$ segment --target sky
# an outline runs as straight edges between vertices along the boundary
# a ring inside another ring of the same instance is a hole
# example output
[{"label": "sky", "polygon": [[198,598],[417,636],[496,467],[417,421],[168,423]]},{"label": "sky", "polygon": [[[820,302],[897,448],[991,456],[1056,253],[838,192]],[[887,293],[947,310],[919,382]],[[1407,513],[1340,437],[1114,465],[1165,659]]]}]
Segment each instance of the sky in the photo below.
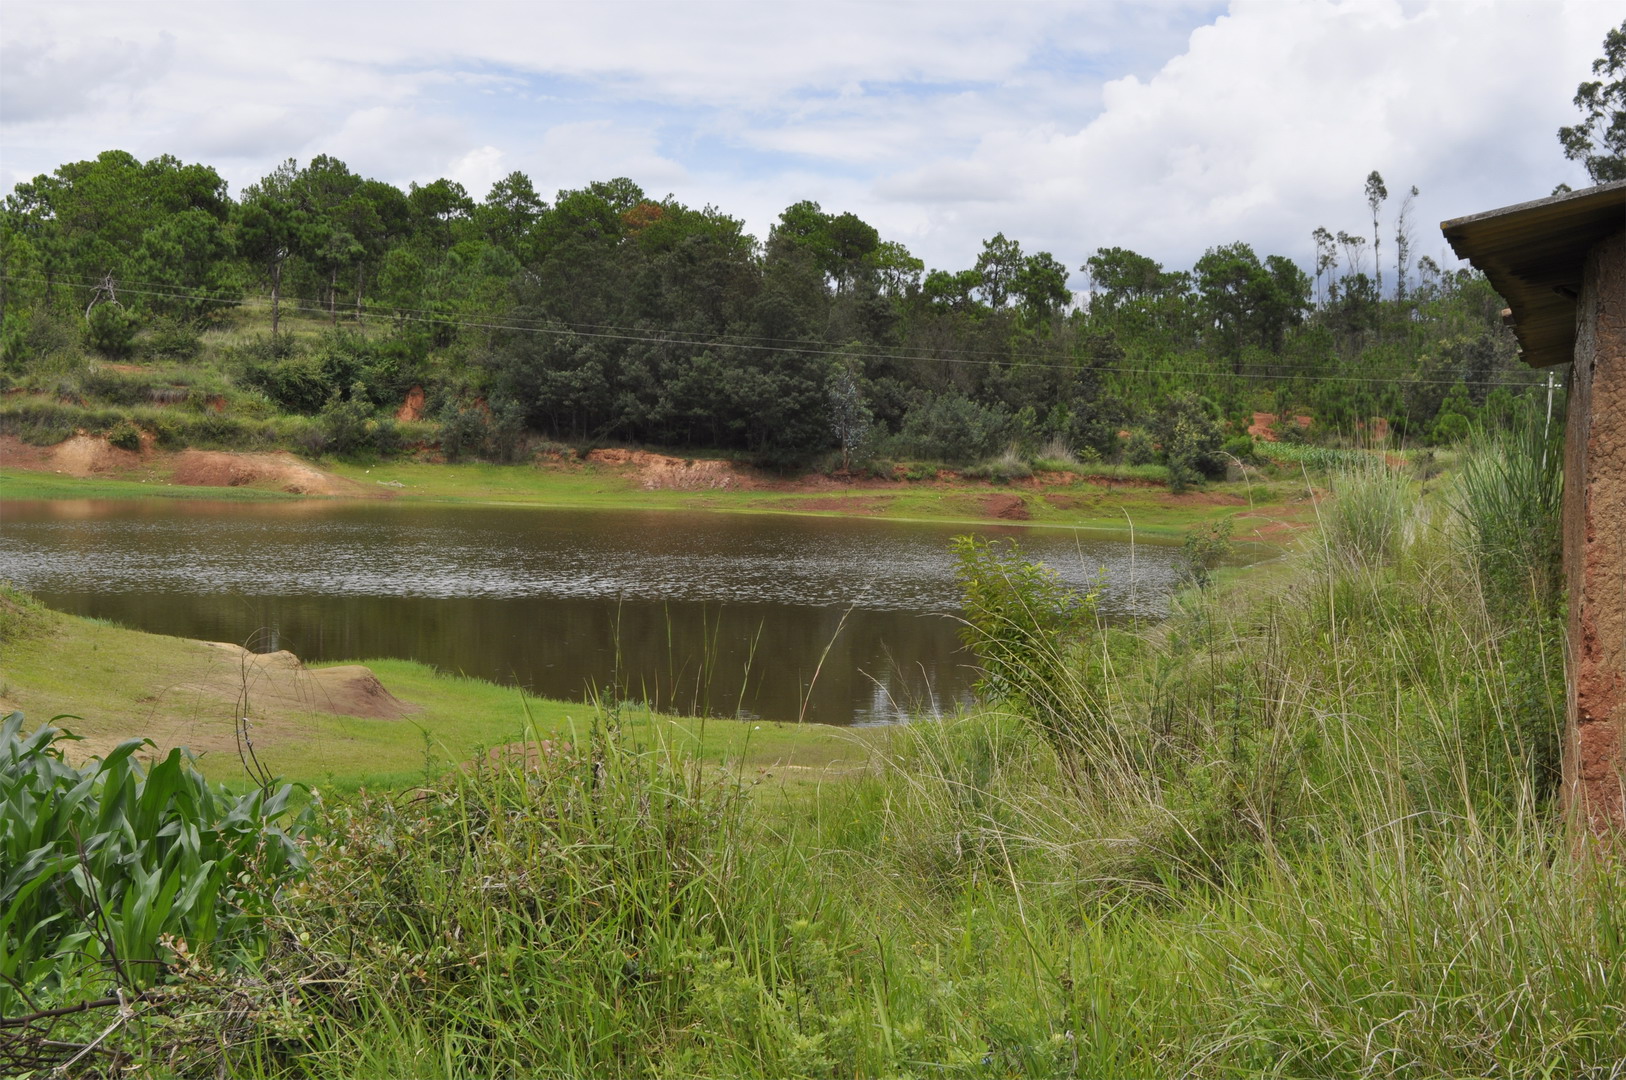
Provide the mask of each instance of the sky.
[{"label": "sky", "polygon": [[404,186],[448,176],[482,199],[493,181],[519,169],[546,195],[616,176],[629,176],[653,197],[719,207],[761,239],[786,205],[809,198],[831,212],[852,211],[935,268],[966,269],[995,232],[1054,255],[1075,271],[1099,247],[1125,246],[1184,270],[1209,247],[1240,240],[1309,265],[1314,227],[1371,233],[1362,184],[1376,168],[1392,195],[1383,212],[1386,254],[1399,202],[1415,186],[1416,253],[1453,266],[1438,221],[1547,195],[1559,182],[1586,186],[1584,169],[1564,159],[1554,132],[1579,117],[1571,100],[1622,8],[1607,2],[1292,2],[1036,3],[711,3],[113,2],[0,0],[0,189],[112,148],[212,164],[237,192],[285,159],[333,154],[359,173]]}]

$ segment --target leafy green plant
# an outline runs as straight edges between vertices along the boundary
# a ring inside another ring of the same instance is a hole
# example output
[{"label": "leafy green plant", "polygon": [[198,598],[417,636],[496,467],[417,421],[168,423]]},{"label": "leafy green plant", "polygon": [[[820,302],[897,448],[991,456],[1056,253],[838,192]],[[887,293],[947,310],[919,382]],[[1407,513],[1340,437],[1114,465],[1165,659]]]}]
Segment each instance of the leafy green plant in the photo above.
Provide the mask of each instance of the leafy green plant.
[{"label": "leafy green plant", "polygon": [[108,434],[108,442],[114,447],[128,451],[139,451],[141,447],[141,429],[126,418],[114,426]]},{"label": "leafy green plant", "polygon": [[1155,424],[1155,435],[1162,448],[1163,458],[1169,470],[1170,489],[1179,492],[1205,479],[1223,476],[1225,467],[1220,451],[1223,437],[1218,408],[1208,399],[1191,392],[1181,392],[1170,398],[1165,404]]},{"label": "leafy green plant", "polygon": [[116,359],[126,357],[132,352],[137,331],[141,323],[140,316],[115,303],[103,303],[92,308],[88,315],[84,335],[85,345],[108,357]]},{"label": "leafy green plant", "polygon": [[1228,518],[1217,522],[1196,526],[1187,532],[1181,548],[1188,576],[1200,588],[1207,588],[1210,583],[1212,573],[1231,552],[1232,521]]},{"label": "leafy green plant", "polygon": [[25,736],[23,713],[13,712],[0,720],[0,944],[0,1015],[12,1015],[43,1001],[61,1005],[63,993],[91,981],[135,992],[159,982],[168,956],[165,939],[184,939],[192,951],[217,956],[256,951],[263,940],[262,914],[271,894],[305,867],[295,839],[301,826],[283,824],[292,787],[233,795],[206,782],[178,748],[147,768],[136,758],[151,742],[130,739],[102,757],[77,767],[67,762],[61,746],[76,737],[48,724]]},{"label": "leafy green plant", "polygon": [[1016,479],[1024,479],[1032,476],[1033,468],[1013,447],[1008,449],[1000,455],[967,467],[961,471],[962,477],[986,480],[991,483],[1004,484]]}]

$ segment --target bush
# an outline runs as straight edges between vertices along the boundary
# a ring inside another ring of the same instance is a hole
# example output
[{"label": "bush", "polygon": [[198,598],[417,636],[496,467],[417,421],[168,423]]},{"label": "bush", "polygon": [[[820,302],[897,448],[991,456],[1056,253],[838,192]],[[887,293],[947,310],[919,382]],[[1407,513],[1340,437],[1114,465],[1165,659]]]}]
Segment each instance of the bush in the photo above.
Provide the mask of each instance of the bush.
[{"label": "bush", "polygon": [[964,611],[962,638],[981,660],[985,672],[978,686],[985,694],[1009,704],[1036,727],[1056,753],[1068,781],[1077,788],[1099,742],[1093,729],[1094,704],[1074,662],[1078,642],[1095,626],[1099,588],[1083,594],[1064,584],[1052,568],[1025,559],[1016,543],[1002,545],[963,535],[952,542]]},{"label": "bush", "polygon": [[1246,434],[1241,434],[1227,439],[1221,447],[1221,453],[1235,458],[1245,464],[1254,464],[1258,463],[1257,449],[1252,437]]},{"label": "bush", "polygon": [[1009,439],[1012,423],[1009,414],[980,404],[953,392],[935,396],[911,409],[906,416],[901,430],[892,442],[899,452],[893,456],[909,456],[952,463],[969,463],[995,454]]},{"label": "bush", "polygon": [[119,359],[129,356],[133,349],[135,336],[140,324],[140,319],[135,313],[113,303],[104,303],[92,308],[88,316],[84,336],[86,345],[110,358]]},{"label": "bush", "polygon": [[1224,476],[1225,463],[1220,451],[1223,436],[1217,407],[1208,399],[1188,391],[1174,395],[1166,404],[1153,429],[1163,449],[1163,456],[1169,472],[1171,490],[1178,492],[1204,479]]},{"label": "bush", "polygon": [[1199,588],[1206,589],[1210,583],[1212,573],[1232,551],[1232,520],[1226,519],[1218,522],[1196,526],[1187,532],[1182,547],[1182,554],[1186,564],[1187,575]]},{"label": "bush", "polygon": [[193,326],[182,320],[171,318],[163,318],[156,321],[140,344],[143,355],[154,359],[184,362],[195,359],[202,351],[202,338]]},{"label": "bush", "polygon": [[1492,609],[1504,615],[1530,610],[1547,616],[1557,614],[1563,590],[1561,519],[1564,481],[1562,423],[1547,428],[1539,418],[1527,417],[1510,429],[1484,438],[1465,455],[1452,506],[1466,527],[1466,545]]},{"label": "bush", "polygon": [[85,416],[84,411],[69,405],[53,402],[30,402],[19,405],[0,407],[0,434],[12,435],[31,445],[42,446],[54,445],[72,436]]},{"label": "bush", "polygon": [[107,437],[110,444],[116,448],[128,451],[137,452],[141,449],[142,430],[130,420],[125,419],[116,424],[111,430]]},{"label": "bush", "polygon": [[1021,456],[1013,446],[997,457],[986,460],[962,470],[962,475],[967,478],[985,480],[991,483],[1002,484],[1017,479],[1025,479],[1032,475],[1033,469]]},{"label": "bush", "polygon": [[[611,726],[596,725],[581,747],[540,740],[516,747],[403,802],[364,796],[322,816],[323,853],[297,891],[279,906],[276,925],[290,980],[322,980],[323,992],[309,997],[318,1035],[345,1047],[364,1024],[386,1058],[394,1048],[376,1024],[380,1015],[413,1016],[413,1028],[439,1041],[462,1063],[451,1075],[612,1075],[671,1034],[670,1022],[705,1008],[711,980],[734,982],[707,954],[727,932],[718,915],[738,904],[726,849],[740,802],[736,785],[658,754],[633,752],[617,739]],[[398,1062],[381,1075],[418,1072]]]},{"label": "bush", "polygon": [[1405,538],[1405,528],[1412,502],[1407,475],[1389,468],[1381,459],[1367,457],[1363,464],[1345,467],[1333,477],[1333,497],[1321,506],[1322,535],[1326,553],[1334,560],[1348,565],[1372,567],[1392,562],[1400,554]]},{"label": "bush", "polygon": [[1126,464],[1133,466],[1142,466],[1156,463],[1158,459],[1158,451],[1150,435],[1143,429],[1132,429],[1124,447],[1123,459]]},{"label": "bush", "polygon": [[139,375],[126,375],[115,371],[100,369],[85,372],[79,379],[80,393],[88,399],[126,408],[146,404],[151,400],[152,390],[151,380]]}]

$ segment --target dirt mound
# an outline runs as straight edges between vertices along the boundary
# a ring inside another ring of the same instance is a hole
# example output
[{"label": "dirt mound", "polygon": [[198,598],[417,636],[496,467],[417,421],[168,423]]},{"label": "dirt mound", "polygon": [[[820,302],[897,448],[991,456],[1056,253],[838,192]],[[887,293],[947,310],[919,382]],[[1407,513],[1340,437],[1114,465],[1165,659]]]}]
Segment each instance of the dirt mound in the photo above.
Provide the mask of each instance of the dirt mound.
[{"label": "dirt mound", "polygon": [[82,478],[94,475],[117,473],[137,466],[141,460],[140,454],[111,446],[105,438],[80,434],[49,447],[35,447],[9,436],[0,439],[0,463],[7,467],[37,471],[51,471]]},{"label": "dirt mound", "polygon": [[1003,520],[1028,520],[1031,516],[1024,499],[1018,496],[1004,494],[988,495],[982,502],[983,512],[988,516]]},{"label": "dirt mound", "polygon": [[190,486],[269,487],[296,494],[337,495],[356,495],[367,491],[361,485],[321,470],[286,452],[264,453],[240,453],[217,451],[186,450],[176,456],[172,483]]},{"label": "dirt mound", "polygon": [[729,461],[677,458],[645,451],[621,449],[592,450],[585,459],[590,463],[614,467],[633,472],[638,483],[646,490],[754,490],[761,486],[755,479]]},{"label": "dirt mound", "polygon": [[232,643],[204,642],[207,649],[218,650],[225,663],[212,665],[207,679],[176,688],[204,697],[217,699],[222,703],[247,701],[247,714],[251,719],[291,711],[312,711],[376,719],[396,719],[419,709],[394,697],[367,666],[349,665],[312,670],[305,667],[294,654],[284,651],[258,655]]}]

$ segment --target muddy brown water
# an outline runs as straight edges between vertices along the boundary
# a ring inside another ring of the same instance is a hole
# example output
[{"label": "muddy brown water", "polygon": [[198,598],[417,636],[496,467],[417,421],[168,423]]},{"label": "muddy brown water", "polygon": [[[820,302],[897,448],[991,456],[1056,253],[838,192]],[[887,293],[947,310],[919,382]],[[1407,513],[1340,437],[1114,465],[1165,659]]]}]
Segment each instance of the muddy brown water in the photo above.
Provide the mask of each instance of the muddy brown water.
[{"label": "muddy brown water", "polygon": [[611,690],[681,712],[841,724],[885,722],[948,712],[971,700],[977,669],[957,637],[958,590],[948,543],[962,532],[1013,539],[1081,587],[1106,573],[1101,609],[1108,618],[1158,617],[1179,577],[1179,548],[1065,531],[759,515],[345,503],[67,500],[0,503],[0,580],[9,580],[58,609],[160,633],[292,651],[308,662],[397,657],[567,700]]}]

